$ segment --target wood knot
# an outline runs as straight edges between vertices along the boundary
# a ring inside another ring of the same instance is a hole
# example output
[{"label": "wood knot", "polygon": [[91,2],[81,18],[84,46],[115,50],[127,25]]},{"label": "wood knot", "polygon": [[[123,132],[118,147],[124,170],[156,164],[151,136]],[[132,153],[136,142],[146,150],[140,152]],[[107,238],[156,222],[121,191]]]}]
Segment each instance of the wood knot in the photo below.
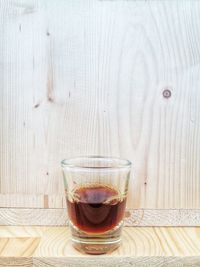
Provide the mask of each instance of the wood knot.
[{"label": "wood knot", "polygon": [[54,101],[53,97],[49,96],[48,97],[48,101],[52,103],[54,103]]},{"label": "wood knot", "polygon": [[163,97],[168,99],[169,98],[171,97],[171,90],[168,89],[164,89],[162,95],[163,93]]},{"label": "wood knot", "polygon": [[40,105],[40,103],[38,103],[34,105],[34,108],[38,108]]}]

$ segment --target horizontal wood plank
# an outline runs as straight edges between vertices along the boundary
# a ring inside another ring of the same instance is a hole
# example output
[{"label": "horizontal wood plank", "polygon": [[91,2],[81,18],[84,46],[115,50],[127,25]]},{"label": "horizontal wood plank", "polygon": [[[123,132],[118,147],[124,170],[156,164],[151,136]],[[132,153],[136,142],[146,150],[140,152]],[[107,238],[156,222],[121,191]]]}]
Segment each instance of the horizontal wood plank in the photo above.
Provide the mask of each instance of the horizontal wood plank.
[{"label": "horizontal wood plank", "polygon": [[58,195],[32,194],[23,194],[17,193],[19,194],[0,194],[0,207],[3,208],[62,208],[66,207],[65,196],[62,194]]},{"label": "horizontal wood plank", "polygon": [[[150,209],[140,209],[136,210],[127,210],[125,214],[125,225],[128,226],[200,226],[200,209],[190,209],[192,210],[184,209],[180,210],[172,209],[164,209],[160,210]],[[0,225],[53,225],[58,226],[67,225],[68,220],[67,215],[66,209],[40,209],[8,208],[0,208]]]},{"label": "horizontal wood plank", "polygon": [[[80,253],[73,248],[69,239],[70,235],[68,227],[29,227],[31,226],[22,227],[6,226],[8,227],[0,226],[0,266],[50,266],[71,266],[75,267],[84,266],[89,267],[96,266],[100,267],[107,266],[118,266],[122,267],[133,266],[200,266],[200,227],[145,227],[141,228],[135,227],[124,227],[122,238],[122,244],[119,249],[108,255],[94,256],[84,255]],[[19,244],[15,250],[10,251],[9,242],[13,246]],[[28,238],[27,233],[30,233]],[[31,261],[28,260],[31,256]],[[25,255],[29,257],[24,257]]]},{"label": "horizontal wood plank", "polygon": [[46,259],[33,259],[33,267],[66,267],[66,263],[70,267],[92,267],[96,266],[101,267],[131,267],[148,267],[152,266],[161,267],[175,267],[179,266],[190,267],[200,267],[200,261],[199,257],[127,257],[129,258],[123,257],[97,258],[99,259],[89,257],[82,262],[82,258],[74,258],[67,257],[69,258],[64,258],[56,259],[58,258]]},{"label": "horizontal wood plank", "polygon": [[7,257],[2,257],[4,258],[0,258],[0,265],[1,267],[5,266],[5,267],[9,266],[14,267],[32,267],[33,265],[33,260],[32,258],[22,257],[18,258],[20,257],[11,257],[13,258]]}]

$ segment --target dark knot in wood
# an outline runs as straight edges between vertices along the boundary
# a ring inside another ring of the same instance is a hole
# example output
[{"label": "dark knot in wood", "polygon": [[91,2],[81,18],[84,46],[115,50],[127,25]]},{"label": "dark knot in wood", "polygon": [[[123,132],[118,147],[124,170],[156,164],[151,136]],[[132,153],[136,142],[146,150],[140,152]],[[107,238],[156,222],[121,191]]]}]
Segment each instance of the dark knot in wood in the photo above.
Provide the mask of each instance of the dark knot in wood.
[{"label": "dark knot in wood", "polygon": [[169,98],[171,97],[171,90],[167,89],[165,89],[162,94],[163,94],[163,97],[168,99]]}]

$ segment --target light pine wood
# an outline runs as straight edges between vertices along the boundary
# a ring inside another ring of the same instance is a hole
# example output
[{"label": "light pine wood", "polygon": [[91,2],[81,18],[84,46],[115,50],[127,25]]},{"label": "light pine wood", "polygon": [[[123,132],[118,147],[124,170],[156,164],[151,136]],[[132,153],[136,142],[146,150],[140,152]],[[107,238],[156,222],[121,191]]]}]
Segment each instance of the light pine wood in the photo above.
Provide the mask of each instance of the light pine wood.
[{"label": "light pine wood", "polygon": [[66,203],[65,196],[63,195],[59,195],[55,194],[53,195],[33,194],[23,194],[17,193],[19,194],[0,194],[0,203],[1,203],[0,207],[7,208],[13,207],[24,208],[31,208],[29,207],[36,208],[66,208]]},{"label": "light pine wood", "polygon": [[[183,266],[188,267],[192,266],[195,267],[199,267],[199,257],[182,257],[184,258],[179,257],[175,258],[176,257],[141,257],[131,258],[133,257],[128,258],[124,257],[120,258],[118,257],[114,258],[110,257],[111,258],[99,258],[98,261],[98,266],[101,267],[107,266],[112,267],[130,267],[128,266],[139,267],[137,266],[144,267],[154,266],[163,267],[163,266],[170,267]],[[65,267],[67,261],[68,266],[73,267],[91,267],[96,266],[97,260],[92,258],[89,258],[82,262],[80,258],[76,259],[72,258],[67,258],[67,260],[65,259],[53,259],[49,260],[37,259],[33,259],[33,266],[42,267],[47,267],[52,266],[61,267],[59,266]]]},{"label": "light pine wood", "polygon": [[[140,209],[136,210],[127,210],[125,214],[124,222],[126,226],[200,226],[200,210],[181,209],[166,209],[162,210],[152,209],[153,210],[147,209],[143,210]],[[28,208],[25,209],[21,208],[0,208],[0,225],[42,225],[40,226],[51,225],[60,226],[68,224],[68,221],[66,209],[55,209],[51,208],[47,209],[40,209],[36,208],[32,209]]]},{"label": "light pine wood", "polygon": [[[200,1],[124,1],[62,0],[58,3],[52,0],[0,0],[0,7],[0,142],[0,207],[39,208],[63,208],[63,188],[60,161],[64,158],[79,155],[95,154],[119,156],[130,159],[133,163],[133,169],[127,208],[136,209],[158,209],[163,217],[162,209],[200,210],[200,89],[200,55],[199,51],[200,35]],[[5,216],[4,221],[12,221],[9,217],[13,210],[7,212]],[[51,218],[49,222],[55,223],[56,218]],[[30,221],[34,220],[30,212]]]},{"label": "light pine wood", "polygon": [[0,209],[0,225],[66,225],[68,220],[67,219],[67,215],[66,210],[62,209],[47,209],[27,208],[28,209],[17,208],[13,209],[13,208],[4,208]]},{"label": "light pine wood", "polygon": [[[17,266],[21,264],[20,261],[28,266],[71,266],[75,267],[84,266],[143,266],[199,266],[200,262],[200,227],[167,227],[169,228],[161,227],[124,227],[122,238],[123,241],[121,247],[109,255],[95,256],[82,255],[72,247],[69,238],[69,229],[66,227],[22,227],[6,226],[8,227],[0,227],[0,262],[1,266]],[[14,249],[9,248],[14,247]]]},{"label": "light pine wood", "polygon": [[1,257],[11,257],[14,255],[19,255],[22,257],[27,257],[31,256],[39,244],[40,238],[24,237],[19,237],[17,238],[1,238],[0,240],[1,244],[0,245]]}]

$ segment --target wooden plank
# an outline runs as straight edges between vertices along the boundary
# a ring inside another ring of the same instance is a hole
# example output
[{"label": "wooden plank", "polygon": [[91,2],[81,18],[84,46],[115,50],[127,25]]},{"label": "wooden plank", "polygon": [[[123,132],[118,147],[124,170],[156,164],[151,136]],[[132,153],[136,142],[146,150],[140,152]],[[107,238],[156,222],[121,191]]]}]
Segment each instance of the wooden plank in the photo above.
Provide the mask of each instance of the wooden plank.
[{"label": "wooden plank", "polygon": [[[3,234],[0,242],[6,238],[11,240],[16,243],[20,242],[21,247],[26,248],[28,252],[35,247],[34,251],[31,255],[33,262],[33,266],[71,266],[75,267],[84,266],[92,266],[96,265],[101,266],[118,266],[122,267],[127,266],[200,266],[200,227],[145,227],[141,228],[135,227],[124,228],[122,236],[122,246],[111,254],[98,256],[90,256],[81,254],[72,247],[69,238],[69,231],[68,227],[45,227],[40,229],[40,234],[34,237],[39,239],[39,245],[36,241],[35,243],[28,242],[27,232],[36,233],[34,227],[24,227],[20,229],[21,237],[19,235],[19,227],[16,228],[7,226],[5,231],[5,227],[1,226],[0,230]],[[15,266],[14,261],[17,257],[19,266],[20,264],[20,259],[24,260],[23,256],[24,250],[20,250],[20,246],[15,250],[13,250],[11,257],[4,257],[5,253],[10,253],[8,248],[5,244],[3,255],[0,251],[0,264],[9,262],[9,266]],[[24,234],[27,238],[22,238]],[[31,233],[29,238],[33,238]],[[14,236],[10,236],[12,232]]]},{"label": "wooden plank", "polygon": [[18,255],[19,255],[22,257],[31,257],[39,244],[40,240],[40,238],[36,237],[22,237],[12,238],[8,237],[6,238],[0,238],[0,253],[1,257],[12,257]]},{"label": "wooden plank", "polygon": [[[200,210],[182,209],[183,210],[168,209],[163,210],[147,209],[140,209],[136,210],[127,210],[125,216],[124,222],[126,226],[200,226]],[[68,221],[66,209],[27,209],[19,208],[15,209],[9,208],[0,208],[0,225],[54,225],[56,226],[67,225]]]},{"label": "wooden plank", "polygon": [[6,267],[9,266],[16,267],[20,266],[25,267],[31,267],[33,266],[33,262],[32,258],[20,257],[21,258],[17,257],[13,257],[11,258],[3,257],[5,258],[0,258],[0,265],[1,267],[6,266]]},{"label": "wooden plank", "polygon": [[[128,202],[128,209],[199,209],[200,175],[200,89],[199,65],[200,59],[199,47],[200,39],[200,1],[106,1],[78,0],[60,1],[59,5],[53,1],[32,0],[27,2],[19,0],[11,1],[1,0],[0,7],[0,123],[0,193],[10,195],[2,206],[16,205],[20,207],[29,205],[36,208],[42,203],[43,207],[62,207],[62,203],[49,205],[46,201],[23,198],[15,204],[13,200],[13,194],[25,194],[62,195],[63,191],[62,179],[59,163],[63,158],[77,155],[92,154],[110,155],[128,158],[133,162],[133,169]],[[13,221],[17,221],[15,215]]]},{"label": "wooden plank", "polygon": [[[155,266],[161,267],[165,266],[170,267],[182,266],[187,267],[199,267],[199,257],[154,257],[148,258],[150,257],[120,258],[115,258],[112,257],[108,258],[98,258],[98,267],[105,267],[103,266],[114,267],[116,266],[121,267],[127,267],[131,266],[136,267],[138,266],[143,267],[149,267],[151,263]],[[65,267],[67,262],[67,266],[72,267],[91,267],[95,266],[97,262],[96,258],[88,257],[87,261],[81,262],[82,258],[74,257],[68,257],[66,258],[53,258],[49,259],[33,258],[35,259],[29,258],[11,258],[13,259],[8,258],[0,259],[1,266],[10,266],[14,267],[18,266],[27,267],[47,267],[51,266],[56,267]]]},{"label": "wooden plank", "polygon": [[66,225],[67,221],[66,209],[36,209],[38,208],[33,209],[27,208],[28,209],[19,208],[15,209],[9,208],[1,208],[0,211],[0,225]]},{"label": "wooden plank", "polygon": [[120,267],[127,267],[131,266],[136,267],[138,266],[143,267],[155,266],[160,267],[166,266],[167,267],[175,267],[180,266],[189,267],[193,266],[194,267],[199,267],[200,261],[199,262],[199,257],[136,257],[124,258],[126,257],[120,258],[112,258],[114,257],[108,258],[98,258],[98,261],[94,258],[89,258],[82,262],[82,258],[74,258],[67,257],[69,258],[51,259],[33,259],[33,266],[36,267],[47,267],[51,266],[60,267],[65,267],[67,263],[69,267],[91,267],[95,266],[98,262],[98,267],[102,267],[106,266],[113,267],[117,266]]},{"label": "wooden plank", "polygon": [[17,193],[19,194],[0,194],[0,206],[3,208],[10,208],[14,207],[21,208],[62,208],[66,207],[65,195],[53,195],[33,194],[23,194]]},{"label": "wooden plank", "polygon": [[[200,232],[200,228],[183,228],[185,227],[177,228],[163,228],[165,227],[157,228],[146,227],[140,228],[133,227],[127,228],[125,226],[123,233],[123,245],[117,250],[112,253],[112,256],[182,256],[200,256],[200,241],[199,236]],[[73,256],[81,256],[71,245],[69,238],[69,231],[68,227],[47,227],[41,240],[40,245],[36,250],[34,254],[35,257],[45,257],[49,255],[49,253],[52,257]]]},{"label": "wooden plank", "polygon": [[[36,195],[4,194],[0,194],[0,202],[2,207],[5,207],[0,209],[0,224],[3,225],[65,225],[68,219],[67,216],[66,205],[64,196],[50,195]],[[127,209],[125,216],[125,226],[189,226],[200,226],[200,209]],[[20,208],[9,208],[16,206]],[[46,205],[44,210],[44,201]],[[32,206],[32,209],[27,209]]]}]

